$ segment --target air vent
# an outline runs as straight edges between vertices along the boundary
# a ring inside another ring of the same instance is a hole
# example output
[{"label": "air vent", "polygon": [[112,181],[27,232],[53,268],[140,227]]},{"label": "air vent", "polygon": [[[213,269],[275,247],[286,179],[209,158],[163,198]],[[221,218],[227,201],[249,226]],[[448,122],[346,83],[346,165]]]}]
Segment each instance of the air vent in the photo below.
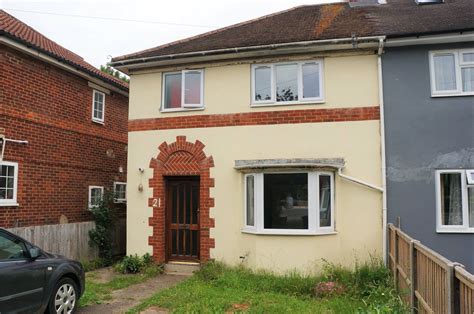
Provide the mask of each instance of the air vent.
[{"label": "air vent", "polygon": [[435,4],[439,4],[444,3],[444,0],[415,0],[416,4],[421,5]]}]

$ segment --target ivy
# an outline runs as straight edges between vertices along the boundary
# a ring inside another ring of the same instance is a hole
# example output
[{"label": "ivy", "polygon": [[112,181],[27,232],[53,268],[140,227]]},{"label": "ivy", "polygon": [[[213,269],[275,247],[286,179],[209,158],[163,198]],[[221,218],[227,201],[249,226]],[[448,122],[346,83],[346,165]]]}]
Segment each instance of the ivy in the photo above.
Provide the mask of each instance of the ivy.
[{"label": "ivy", "polygon": [[90,210],[94,218],[96,225],[95,229],[89,230],[89,237],[90,239],[89,244],[92,246],[97,246],[99,250],[99,257],[103,260],[105,265],[111,265],[113,261],[112,240],[112,231],[116,222],[116,215],[113,203],[113,193],[106,192],[100,202]]}]

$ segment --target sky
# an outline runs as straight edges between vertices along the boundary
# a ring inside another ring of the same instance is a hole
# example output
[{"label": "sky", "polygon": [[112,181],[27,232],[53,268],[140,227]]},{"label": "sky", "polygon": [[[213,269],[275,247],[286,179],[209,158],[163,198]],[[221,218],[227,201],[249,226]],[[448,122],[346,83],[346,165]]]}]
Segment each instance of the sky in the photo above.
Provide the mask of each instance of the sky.
[{"label": "sky", "polygon": [[336,2],[341,0],[226,0],[219,1],[205,0],[194,1],[188,0],[155,1],[150,0],[0,0],[0,8],[26,23],[47,37],[84,58],[88,62],[97,67],[107,62],[111,56],[118,56],[146,49],[236,23],[300,5],[332,2]]}]

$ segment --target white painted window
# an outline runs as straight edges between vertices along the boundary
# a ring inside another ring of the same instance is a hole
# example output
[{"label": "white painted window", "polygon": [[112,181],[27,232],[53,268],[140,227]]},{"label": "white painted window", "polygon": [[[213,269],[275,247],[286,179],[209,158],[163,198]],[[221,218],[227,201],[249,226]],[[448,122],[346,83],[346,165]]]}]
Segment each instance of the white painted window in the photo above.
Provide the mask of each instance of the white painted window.
[{"label": "white painted window", "polygon": [[460,50],[450,50],[432,51],[429,53],[430,63],[431,93],[433,97],[442,96],[455,96],[474,95],[474,49],[462,49]]},{"label": "white painted window", "polygon": [[92,208],[97,207],[102,200],[103,198],[104,188],[101,186],[89,186],[89,198],[88,205],[89,203],[89,208]]},{"label": "white painted window", "polygon": [[469,176],[473,174],[474,170],[437,170],[436,175],[437,213],[437,232],[470,232],[474,233],[474,184]]},{"label": "white painted window", "polygon": [[333,233],[335,229],[334,224],[334,175],[330,172],[260,172],[245,175],[245,201],[244,224],[243,232],[260,234],[303,235],[311,235]]},{"label": "white painted window", "polygon": [[306,103],[321,103],[324,101],[323,88],[323,64],[322,60],[313,60],[315,61],[292,62],[269,64],[260,64],[252,66],[252,106],[279,105],[286,105]]},{"label": "white painted window", "polygon": [[0,206],[17,206],[18,176],[18,163],[13,162],[1,161],[0,164]]},{"label": "white painted window", "polygon": [[99,91],[95,90],[93,90],[93,94],[92,115],[92,120],[95,122],[102,123],[104,122],[105,112],[105,94]]},{"label": "white painted window", "polygon": [[122,203],[126,202],[126,183],[124,182],[114,182],[114,202],[117,203]]},{"label": "white painted window", "polygon": [[201,109],[204,107],[203,100],[203,70],[182,70],[184,71],[165,73],[163,75],[163,88],[162,111],[175,111],[195,109]]}]

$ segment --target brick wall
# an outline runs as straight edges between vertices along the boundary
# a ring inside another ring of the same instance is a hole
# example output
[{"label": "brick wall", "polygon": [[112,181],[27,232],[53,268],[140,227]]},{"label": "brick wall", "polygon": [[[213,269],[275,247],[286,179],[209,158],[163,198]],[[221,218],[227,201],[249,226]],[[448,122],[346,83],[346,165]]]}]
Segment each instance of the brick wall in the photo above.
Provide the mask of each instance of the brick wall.
[{"label": "brick wall", "polygon": [[[92,91],[86,80],[5,46],[0,46],[0,127],[5,128],[5,137],[29,141],[27,145],[7,143],[4,161],[19,162],[18,198],[19,207],[0,207],[0,227],[7,227],[37,225],[58,223],[61,215],[66,216],[69,222],[87,221],[92,219],[87,207],[89,185],[100,185],[112,191],[114,181],[126,181],[128,98],[113,92],[105,97],[105,123],[101,125],[91,121],[92,99]],[[121,211],[125,214],[124,205],[120,205]],[[119,173],[119,167],[123,167],[123,172]]]}]

